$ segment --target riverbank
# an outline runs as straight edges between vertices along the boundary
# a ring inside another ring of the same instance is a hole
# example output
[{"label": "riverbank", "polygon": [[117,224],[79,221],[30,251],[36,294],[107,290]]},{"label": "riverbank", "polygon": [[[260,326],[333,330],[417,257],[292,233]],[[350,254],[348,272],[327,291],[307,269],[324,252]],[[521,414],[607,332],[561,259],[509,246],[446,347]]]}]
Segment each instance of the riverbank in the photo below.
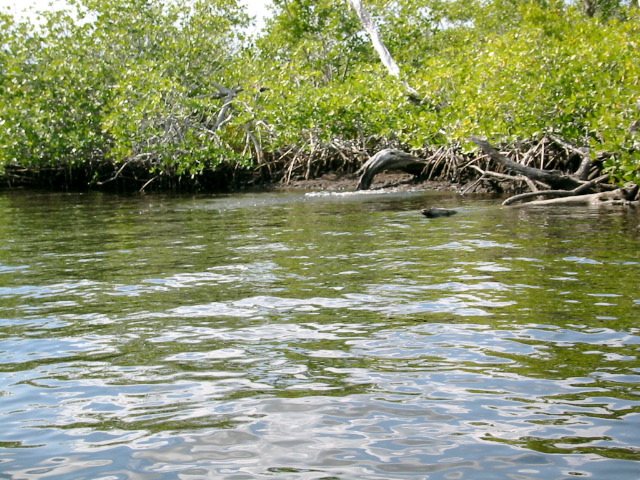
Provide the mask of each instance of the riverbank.
[{"label": "riverbank", "polygon": [[[398,191],[417,191],[426,190],[449,191],[460,191],[464,185],[442,181],[423,181],[412,175],[399,172],[382,172],[375,177],[370,189],[374,190],[379,189],[394,189]],[[353,173],[340,173],[330,172],[317,178],[309,179],[300,178],[294,179],[288,183],[273,183],[270,188],[287,190],[292,189],[338,191],[355,191],[358,183],[359,176]]]},{"label": "riverbank", "polygon": [[[488,2],[482,9],[445,2],[435,5],[432,20],[426,19],[420,9],[377,5],[374,17],[385,25],[385,36],[408,85],[382,70],[374,49],[360,36],[362,25],[330,2],[317,2],[314,12],[275,6],[273,22],[252,41],[244,33],[249,20],[233,0],[220,9],[193,2],[143,2],[132,5],[108,2],[79,2],[37,26],[0,14],[3,47],[0,51],[0,185],[63,191],[172,192],[182,193],[244,190],[275,182],[296,185],[300,176],[308,183],[339,189],[323,182],[325,172],[355,172],[380,151],[393,148],[424,160],[415,173],[425,179],[463,184],[465,192],[521,193],[547,187],[536,184],[531,188],[509,171],[489,161],[470,139],[481,136],[509,159],[529,167],[575,174],[587,158],[598,176],[608,174],[612,183],[640,182],[640,147],[637,42],[640,35],[637,9],[620,8],[610,21],[585,15],[577,6],[526,2]],[[74,18],[94,19],[90,27]],[[442,20],[452,28],[439,29]]]},{"label": "riverbank", "polygon": [[[36,169],[15,165],[5,168],[2,183],[9,188],[34,188],[50,190],[75,191],[99,190],[125,193],[161,191],[179,193],[208,193],[256,190],[294,190],[354,191],[362,188],[413,191],[429,190],[458,192],[462,194],[480,193],[540,196],[546,198],[608,191],[616,189],[604,167],[609,154],[599,154],[594,160],[587,150],[580,150],[553,136],[548,136],[541,139],[494,147],[487,142],[476,138],[482,148],[468,151],[455,147],[426,148],[407,154],[405,149],[379,147],[372,151],[327,149],[323,154],[314,156],[289,151],[284,154],[271,154],[249,165],[226,162],[213,168],[205,168],[196,175],[187,175],[180,171],[156,172],[144,163],[132,161],[120,164],[105,161],[101,163],[70,165],[66,168]],[[382,154],[387,160],[372,167],[371,163]],[[362,187],[362,179],[367,176],[367,186]]]},{"label": "riverbank", "polygon": [[[352,165],[340,165],[333,169],[318,172],[315,176],[298,175],[287,177],[283,172],[290,168],[290,163],[271,164],[272,170],[266,173],[248,168],[222,168],[203,171],[199,176],[193,177],[173,175],[153,175],[141,166],[132,163],[119,169],[105,164],[95,171],[86,171],[81,167],[70,169],[30,169],[13,166],[6,169],[0,180],[0,189],[10,189],[29,188],[63,191],[81,191],[94,190],[128,192],[142,191],[205,192],[232,192],[250,189],[289,190],[295,189],[304,190],[348,191],[357,189],[359,174],[345,170],[357,170],[357,158],[352,158]],[[453,181],[433,180],[399,171],[390,170],[377,173],[371,185],[371,189],[393,188],[400,191],[426,190],[461,191],[466,185]],[[493,190],[484,188],[485,192]]]}]

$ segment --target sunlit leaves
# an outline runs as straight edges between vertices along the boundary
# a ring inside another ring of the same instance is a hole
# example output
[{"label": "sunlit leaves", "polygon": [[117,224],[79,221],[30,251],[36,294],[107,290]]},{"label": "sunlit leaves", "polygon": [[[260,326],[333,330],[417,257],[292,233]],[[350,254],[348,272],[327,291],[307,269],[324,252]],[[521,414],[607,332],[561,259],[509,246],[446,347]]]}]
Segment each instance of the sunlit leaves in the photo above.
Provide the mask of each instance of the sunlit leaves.
[{"label": "sunlit leaves", "polygon": [[205,1],[201,0],[179,3],[143,0],[76,0],[69,11],[49,12],[40,27],[34,28],[25,23],[13,25],[9,16],[1,19],[8,24],[2,36],[0,89],[3,93],[0,103],[0,117],[5,128],[0,129],[0,165],[13,162],[34,167],[69,166],[81,163],[88,168],[94,162],[119,164],[134,161],[151,170],[194,175],[229,158],[236,162],[243,157],[235,153],[237,138],[208,130],[222,106],[217,85],[240,80],[232,64],[243,46],[243,31],[248,19],[234,0]]},{"label": "sunlit leaves", "polygon": [[[637,56],[640,34],[639,14],[619,3],[615,10],[621,14],[585,16],[582,10],[560,1],[370,0],[366,2],[407,82],[419,92],[422,102],[410,101],[402,84],[386,74],[355,15],[343,0],[275,0],[273,17],[260,37],[247,43],[248,19],[235,0],[193,0],[186,2],[139,0],[73,0],[71,12],[50,12],[38,29],[0,14],[0,165],[63,166],[109,162],[116,167],[134,161],[157,174],[194,176],[223,164],[245,164],[271,152],[274,157],[292,149],[312,151],[318,144],[350,145],[368,149],[390,144],[418,150],[426,146],[463,144],[472,135],[487,136],[497,142],[524,142],[551,133],[574,145],[590,147],[593,155],[606,158],[608,169],[618,181],[638,180],[640,140],[636,122],[640,122],[640,63]],[[226,101],[217,86],[244,88],[233,101],[230,115],[218,126],[218,117]]]}]

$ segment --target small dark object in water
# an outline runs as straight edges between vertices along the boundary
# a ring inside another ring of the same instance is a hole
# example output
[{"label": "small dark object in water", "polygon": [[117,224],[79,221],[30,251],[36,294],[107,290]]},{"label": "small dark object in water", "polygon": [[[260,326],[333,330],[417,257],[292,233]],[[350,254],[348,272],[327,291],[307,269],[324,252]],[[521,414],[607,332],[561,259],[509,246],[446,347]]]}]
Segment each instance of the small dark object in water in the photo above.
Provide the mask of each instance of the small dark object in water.
[{"label": "small dark object in water", "polygon": [[446,216],[451,216],[457,213],[457,211],[453,210],[435,207],[433,207],[428,209],[424,209],[420,211],[425,217],[430,218],[434,218]]}]

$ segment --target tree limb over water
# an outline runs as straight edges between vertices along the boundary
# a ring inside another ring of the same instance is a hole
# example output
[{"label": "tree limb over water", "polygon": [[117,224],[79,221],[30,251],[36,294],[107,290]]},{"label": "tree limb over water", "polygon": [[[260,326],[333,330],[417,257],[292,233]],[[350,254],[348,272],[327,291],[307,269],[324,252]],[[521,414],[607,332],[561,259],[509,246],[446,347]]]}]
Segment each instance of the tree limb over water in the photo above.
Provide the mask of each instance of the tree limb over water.
[{"label": "tree limb over water", "polygon": [[416,175],[420,174],[426,165],[426,161],[400,150],[392,149],[384,149],[372,156],[360,169],[357,173],[361,175],[357,186],[357,190],[365,190],[369,189],[376,174],[384,170],[389,170],[398,169]]},{"label": "tree limb over water", "polygon": [[[512,160],[503,155],[488,142],[477,137],[471,137],[472,141],[481,148],[484,153],[497,163],[512,172],[525,177],[533,182],[527,182],[533,191],[512,196],[503,202],[505,206],[534,197],[555,197],[557,198],[529,202],[529,205],[548,205],[552,204],[575,205],[612,204],[627,204],[638,200],[638,186],[610,191],[612,185],[604,183],[610,179],[608,174],[601,175],[591,180],[584,180],[588,175],[591,165],[591,159],[585,151],[575,148],[556,138],[552,137],[553,141],[570,150],[581,157],[580,166],[575,174],[569,174],[556,170],[549,170],[534,168]],[[546,190],[538,190],[534,182],[550,187]],[[491,175],[497,173],[484,171],[482,175]],[[594,191],[599,188],[608,191]]]}]

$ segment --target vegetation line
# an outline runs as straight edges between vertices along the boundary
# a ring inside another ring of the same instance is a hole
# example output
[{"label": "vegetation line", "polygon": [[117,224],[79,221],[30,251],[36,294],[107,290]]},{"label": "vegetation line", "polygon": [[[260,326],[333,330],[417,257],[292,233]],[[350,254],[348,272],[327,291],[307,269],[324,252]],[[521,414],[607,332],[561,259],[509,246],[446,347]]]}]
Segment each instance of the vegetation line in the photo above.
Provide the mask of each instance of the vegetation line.
[{"label": "vegetation line", "polygon": [[[46,186],[59,189],[80,188],[207,190],[230,189],[245,185],[313,178],[328,172],[357,172],[375,153],[391,148],[421,159],[419,178],[458,183],[466,193],[479,189],[522,193],[525,189],[572,190],[605,175],[612,184],[640,183],[640,21],[636,0],[592,0],[581,2],[526,0],[396,0],[274,0],[273,13],[262,32],[249,35],[251,22],[238,0],[74,0],[66,9],[41,13],[38,21],[18,20],[7,11],[0,14],[0,183],[6,186]],[[383,64],[362,23],[389,55]],[[563,172],[531,177],[532,169]]]}]

